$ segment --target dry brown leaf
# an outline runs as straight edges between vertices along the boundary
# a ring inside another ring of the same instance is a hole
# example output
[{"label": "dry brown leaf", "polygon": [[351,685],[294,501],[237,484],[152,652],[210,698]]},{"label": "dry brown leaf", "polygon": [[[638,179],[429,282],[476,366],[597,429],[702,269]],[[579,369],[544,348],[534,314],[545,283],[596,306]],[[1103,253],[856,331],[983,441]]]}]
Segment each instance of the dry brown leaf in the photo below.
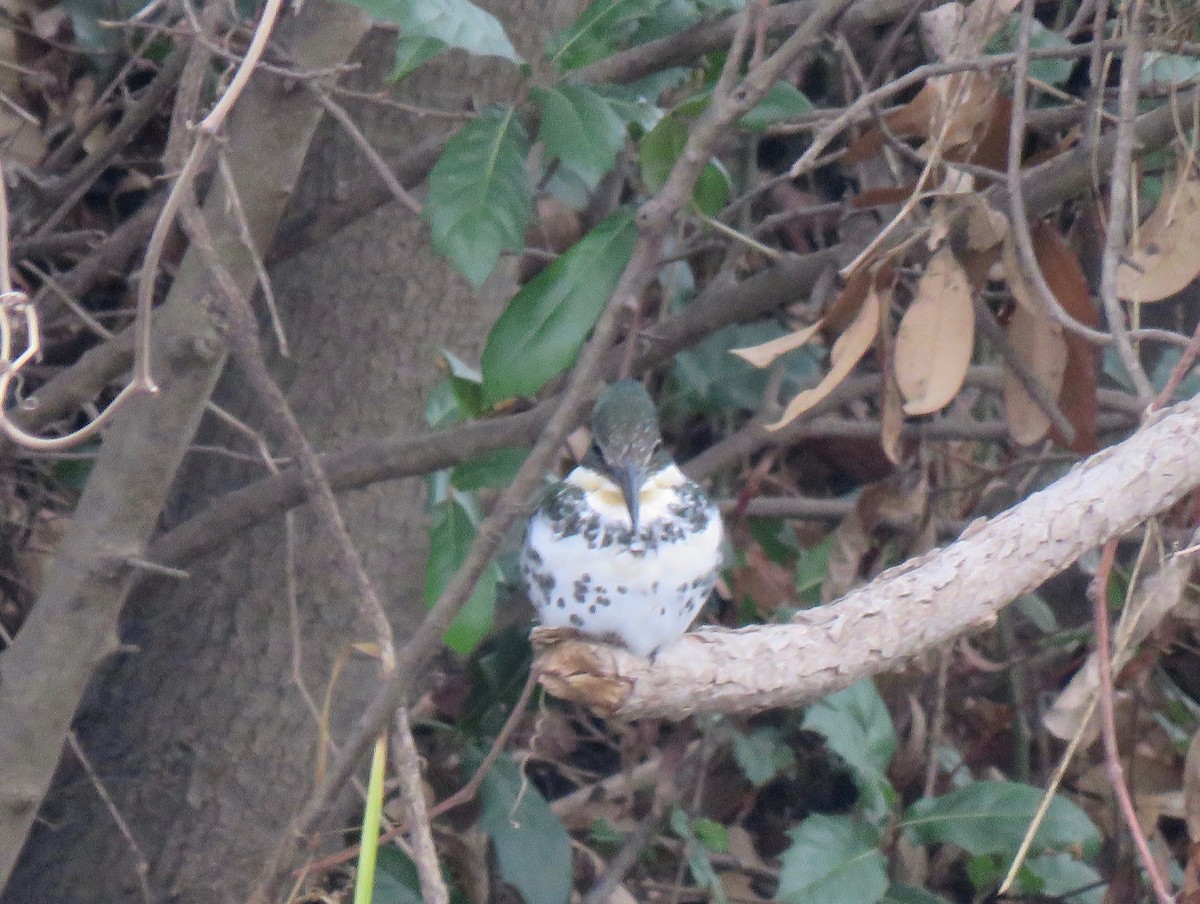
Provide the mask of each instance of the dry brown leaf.
[{"label": "dry brown leaf", "polygon": [[1166,188],[1158,205],[1138,231],[1136,248],[1132,244],[1127,252],[1128,263],[1122,264],[1118,271],[1117,292],[1122,299],[1137,302],[1155,302],[1174,295],[1188,285],[1200,272],[1200,186],[1200,179],[1191,178]]},{"label": "dry brown leaf", "polygon": [[767,368],[782,355],[806,345],[824,324],[822,319],[812,325],[773,340],[754,346],[737,349],[730,349],[730,353],[736,355],[756,368]]},{"label": "dry brown leaf", "polygon": [[[857,315],[873,282],[880,282],[882,278],[877,279],[868,268],[864,268],[850,273],[846,278],[845,286],[835,299],[826,308],[823,318],[827,336],[836,336],[844,332]],[[890,267],[887,272],[890,280]]]},{"label": "dry brown leaf", "polygon": [[[1035,379],[1046,388],[1051,396],[1057,396],[1061,388],[1066,367],[1067,348],[1062,329],[1056,322],[1024,305],[1017,305],[1012,313],[1007,332],[1009,342]],[[1033,400],[1010,368],[1005,368],[1003,392],[1006,417],[1013,440],[1021,445],[1030,445],[1043,439],[1049,431],[1050,422],[1042,408]]]},{"label": "dry brown leaf", "polygon": [[910,415],[920,415],[939,410],[951,401],[960,389],[972,357],[974,334],[974,314],[967,275],[948,247],[943,247],[931,259],[917,287],[915,300],[905,313],[898,330],[895,352],[895,373],[898,385],[905,399],[904,412]]},{"label": "dry brown leaf", "polygon": [[881,404],[881,446],[887,458],[897,466],[904,460],[904,447],[902,441],[902,432],[904,421],[903,398],[894,375],[895,341],[892,331],[890,305],[880,305],[879,350],[881,368],[884,375]]},{"label": "dry brown leaf", "polygon": [[769,430],[778,430],[798,417],[823,399],[846,378],[873,343],[878,332],[879,322],[879,305],[887,302],[880,297],[885,293],[890,301],[891,287],[881,291],[872,286],[854,319],[833,345],[830,355],[831,369],[816,387],[801,392],[789,402],[782,417],[776,422],[765,427]]},{"label": "dry brown leaf", "polygon": [[[1058,398],[1060,408],[1075,430],[1074,440],[1068,444],[1055,430],[1050,435],[1056,442],[1082,455],[1090,454],[1098,448],[1097,426],[1098,422],[1097,375],[1099,350],[1083,337],[1071,332],[1063,332],[1067,353],[1064,374]],[[1052,293],[1066,312],[1082,324],[1095,328],[1099,325],[1099,316],[1092,301],[1087,281],[1077,257],[1057,229],[1043,221],[1034,226],[1033,235],[1036,258]]]},{"label": "dry brown leaf", "polygon": [[968,247],[974,251],[983,251],[991,249],[1000,244],[1008,234],[1008,218],[993,208],[981,197],[978,202],[971,203],[967,218],[966,233]]}]

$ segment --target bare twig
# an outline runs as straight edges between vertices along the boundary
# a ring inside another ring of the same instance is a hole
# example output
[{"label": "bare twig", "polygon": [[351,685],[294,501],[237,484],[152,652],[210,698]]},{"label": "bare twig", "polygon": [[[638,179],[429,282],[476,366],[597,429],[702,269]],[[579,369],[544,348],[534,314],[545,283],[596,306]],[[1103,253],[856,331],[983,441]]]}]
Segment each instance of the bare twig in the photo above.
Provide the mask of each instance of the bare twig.
[{"label": "bare twig", "polygon": [[117,806],[81,746],[74,730],[69,730],[66,735],[68,743],[104,805],[112,817],[127,845],[134,860],[134,870],[143,900],[147,904],[153,904],[154,900],[148,878],[150,870],[149,864],[127,821]]},{"label": "bare twig", "polygon": [[[1116,350],[1140,400],[1147,405],[1154,399],[1155,393],[1127,333],[1128,325],[1117,291],[1117,273],[1127,242],[1128,231],[1127,222],[1131,206],[1130,183],[1135,141],[1135,126],[1145,34],[1145,0],[1131,0],[1126,53],[1122,62],[1116,146],[1111,170],[1108,221],[1102,261],[1100,294]],[[1023,16],[1031,17],[1032,0],[1025,0]]]},{"label": "bare twig", "polygon": [[1030,52],[1029,48],[1032,16],[1032,0],[1023,0],[1014,71],[1014,86],[1006,172],[1011,232],[1024,273],[1036,299],[1046,314],[1062,327],[1094,342],[1107,345],[1114,340],[1110,334],[1095,330],[1079,322],[1064,309],[1051,290],[1037,261],[1029,228],[1029,220],[1021,185],[1021,159],[1023,147],[1027,94],[1027,81]]},{"label": "bare twig", "polygon": [[1099,696],[1106,769],[1123,816],[1159,904],[1173,904],[1174,898],[1160,872],[1139,821],[1135,806],[1124,778],[1124,771],[1121,764],[1116,731],[1107,588],[1117,544],[1110,539],[1104,546],[1100,562],[1089,588],[1089,594],[1092,598],[1100,685]]},{"label": "bare twig", "polygon": [[403,797],[407,805],[414,861],[417,867],[423,900],[427,904],[448,904],[449,894],[442,876],[433,839],[420,770],[420,759],[411,730],[407,708],[400,706],[395,715],[394,754]]},{"label": "bare twig", "polygon": [[354,143],[386,185],[394,198],[419,217],[423,211],[423,206],[400,182],[388,164],[363,133],[343,106],[332,99],[327,92],[311,81],[307,86],[328,113],[343,127]]}]

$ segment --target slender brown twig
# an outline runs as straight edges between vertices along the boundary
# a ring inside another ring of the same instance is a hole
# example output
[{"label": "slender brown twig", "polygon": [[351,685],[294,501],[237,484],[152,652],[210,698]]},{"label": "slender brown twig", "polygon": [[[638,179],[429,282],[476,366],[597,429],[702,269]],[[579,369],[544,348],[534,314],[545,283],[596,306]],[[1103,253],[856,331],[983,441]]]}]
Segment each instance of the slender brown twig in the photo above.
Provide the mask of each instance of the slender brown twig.
[{"label": "slender brown twig", "polygon": [[1114,539],[1104,545],[1099,565],[1089,588],[1093,606],[1099,681],[1099,700],[1106,769],[1125,822],[1159,904],[1173,904],[1174,898],[1161,874],[1143,831],[1125,779],[1121,763],[1116,731],[1107,588],[1117,546]]}]

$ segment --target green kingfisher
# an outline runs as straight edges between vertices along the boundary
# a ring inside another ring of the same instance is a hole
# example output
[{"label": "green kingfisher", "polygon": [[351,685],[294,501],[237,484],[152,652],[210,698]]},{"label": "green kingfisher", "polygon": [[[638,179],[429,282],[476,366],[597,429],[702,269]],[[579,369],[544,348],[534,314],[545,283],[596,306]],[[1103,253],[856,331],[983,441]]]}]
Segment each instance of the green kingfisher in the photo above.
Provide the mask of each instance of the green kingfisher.
[{"label": "green kingfisher", "polygon": [[711,593],[721,565],[723,530],[720,514],[698,485],[682,473],[663,446],[656,408],[645,388],[637,381],[623,380],[607,388],[596,402],[592,416],[592,445],[580,464],[550,489],[530,520],[521,557],[522,578],[543,626],[573,628],[585,635],[617,641],[638,655],[651,656],[687,631]]}]

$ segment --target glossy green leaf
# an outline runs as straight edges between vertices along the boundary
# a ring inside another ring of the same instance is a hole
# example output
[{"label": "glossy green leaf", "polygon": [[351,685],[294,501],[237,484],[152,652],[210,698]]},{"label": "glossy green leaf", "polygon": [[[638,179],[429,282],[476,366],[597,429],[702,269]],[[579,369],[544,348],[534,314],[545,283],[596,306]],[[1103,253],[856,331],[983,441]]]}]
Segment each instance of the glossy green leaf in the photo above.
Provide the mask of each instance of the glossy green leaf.
[{"label": "glossy green leaf", "polygon": [[655,12],[663,0],[593,0],[578,19],[548,42],[547,55],[549,61],[563,69],[574,69],[611,55],[622,43],[632,35],[641,19]]},{"label": "glossy green leaf", "polygon": [[424,213],[430,222],[433,246],[477,287],[490,275],[503,251],[518,251],[524,246],[524,232],[530,216],[531,195],[523,160],[529,148],[528,136],[511,108],[489,107],[448,140],[444,153],[429,175],[429,199]]},{"label": "glossy green leaf", "polygon": [[451,471],[451,483],[460,490],[477,490],[485,487],[499,489],[505,488],[510,484],[529,453],[529,449],[524,447],[509,447],[496,450],[456,465]]},{"label": "glossy green leaf", "polygon": [[732,750],[735,761],[748,780],[757,788],[763,787],[781,773],[795,765],[795,754],[786,742],[780,729],[770,725],[758,727],[751,735],[735,730],[732,741]]},{"label": "glossy green leaf", "polygon": [[392,75],[393,80],[399,81],[419,68],[423,63],[445,51],[448,47],[444,42],[436,38],[426,37],[403,37],[398,40],[395,53],[395,59]]},{"label": "glossy green leaf", "polygon": [[633,251],[638,236],[632,210],[623,209],[611,215],[519,291],[491,330],[482,358],[485,403],[490,405],[507,398],[534,395],[549,379],[573,365],[584,340],[607,303]]},{"label": "glossy green leaf", "polygon": [[[1000,781],[977,781],[945,796],[918,800],[908,809],[903,825],[919,844],[953,843],[974,855],[999,854],[1012,857],[1018,848],[1043,796],[1041,789],[1019,783]],[[1064,798],[1055,796],[1034,839],[1034,852],[1080,845],[1089,850],[1099,844],[1099,833],[1087,815],[1077,806]]]},{"label": "glossy green leaf", "polygon": [[459,48],[475,54],[502,57],[518,63],[524,62],[513,46],[503,26],[496,17],[467,0],[351,0],[354,4],[379,21],[397,24],[404,39],[435,39],[447,47]]},{"label": "glossy green leaf", "polygon": [[576,84],[561,84],[551,89],[534,88],[531,95],[542,111],[539,137],[549,153],[577,174],[589,188],[594,188],[612,168],[625,139],[626,123],[608,99],[588,86]]},{"label": "glossy green leaf", "polygon": [[798,827],[788,832],[793,844],[783,853],[779,887],[776,898],[791,904],[874,904],[882,898],[888,887],[886,861],[879,847],[878,834],[871,826],[850,817],[818,814],[809,817]]},{"label": "glossy green leaf", "polygon": [[569,898],[573,883],[570,839],[565,829],[537,789],[523,780],[518,767],[507,754],[502,754],[484,779],[480,791],[482,810],[479,822],[481,828],[491,837],[501,878],[519,892],[525,904],[564,904]]},{"label": "glossy green leaf", "polygon": [[[432,607],[466,557],[476,534],[476,520],[464,504],[461,494],[451,493],[448,497],[434,504],[431,509],[430,549],[426,572],[425,597],[427,606]],[[488,566],[472,594],[443,638],[445,644],[459,653],[470,654],[491,631],[494,623],[497,581],[502,577],[498,568],[493,564]]]}]

